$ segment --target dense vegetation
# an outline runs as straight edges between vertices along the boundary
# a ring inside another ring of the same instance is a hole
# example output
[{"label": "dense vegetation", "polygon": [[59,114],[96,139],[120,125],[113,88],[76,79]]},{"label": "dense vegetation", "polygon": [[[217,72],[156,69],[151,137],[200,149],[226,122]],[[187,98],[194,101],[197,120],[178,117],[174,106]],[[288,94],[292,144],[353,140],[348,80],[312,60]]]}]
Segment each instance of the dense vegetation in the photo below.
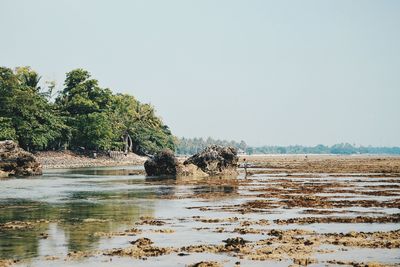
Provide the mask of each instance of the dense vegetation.
[{"label": "dense vegetation", "polygon": [[249,146],[243,141],[239,142],[222,140],[215,140],[211,138],[204,139],[202,138],[178,138],[177,152],[178,154],[187,155],[197,153],[205,147],[211,144],[216,144],[236,147],[241,151],[249,155],[254,154],[400,154],[400,147],[390,147],[354,146],[348,143],[336,144],[332,146],[319,145],[315,146],[302,146],[298,145],[292,146],[271,146],[253,147]]},{"label": "dense vegetation", "polygon": [[113,94],[110,89],[100,87],[97,80],[92,78],[88,71],[81,69],[77,69],[67,72],[63,90],[54,94],[55,83],[48,83],[43,89],[40,85],[40,75],[29,67],[19,67],[14,70],[0,66],[0,140],[10,139],[18,141],[19,145],[25,149],[30,150],[70,149],[83,148],[93,150],[132,150],[137,153],[142,154],[153,153],[164,148],[175,149],[175,140],[169,129],[155,113],[154,108],[148,104],[142,104],[132,96],[124,94]]}]

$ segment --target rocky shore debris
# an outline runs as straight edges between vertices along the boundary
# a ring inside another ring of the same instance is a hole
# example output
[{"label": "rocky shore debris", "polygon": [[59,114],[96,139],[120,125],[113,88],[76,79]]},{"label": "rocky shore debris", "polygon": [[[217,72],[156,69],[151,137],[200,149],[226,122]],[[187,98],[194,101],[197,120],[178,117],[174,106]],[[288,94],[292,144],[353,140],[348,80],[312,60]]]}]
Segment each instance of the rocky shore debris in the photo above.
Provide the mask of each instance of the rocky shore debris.
[{"label": "rocky shore debris", "polygon": [[172,253],[177,251],[172,248],[164,247],[159,247],[153,246],[153,241],[147,238],[140,238],[130,242],[132,246],[126,248],[112,249],[104,252],[103,255],[110,256],[130,256],[134,258],[142,259],[146,259],[148,257],[154,257]]},{"label": "rocky shore debris", "polygon": [[383,223],[400,223],[400,214],[391,215],[378,217],[356,216],[358,217],[302,217],[286,219],[280,219],[274,220],[274,224],[275,223],[279,225],[292,224],[302,224],[327,223]]},{"label": "rocky shore debris", "polygon": [[19,260],[9,259],[0,259],[0,267],[9,267],[15,265],[17,263],[18,263]]},{"label": "rocky shore debris", "polygon": [[190,265],[188,266],[190,267],[221,267],[223,266],[219,263],[214,261],[203,261]]},{"label": "rocky shore debris", "polygon": [[397,264],[384,264],[377,262],[366,262],[368,263],[352,261],[334,260],[330,260],[326,263],[333,265],[342,265],[356,267],[384,267],[397,266]]},{"label": "rocky shore debris", "polygon": [[245,240],[241,237],[236,237],[234,238],[229,238],[225,240],[222,241],[227,244],[224,246],[226,247],[237,247],[242,246],[249,242],[250,241]]},{"label": "rocky shore debris", "polygon": [[0,141],[0,177],[17,176],[23,176],[42,175],[42,166],[33,155],[33,154],[26,151],[19,147],[16,142],[9,140],[4,141]]},{"label": "rocky shore debris", "polygon": [[144,165],[146,172],[148,176],[160,176],[183,177],[203,177],[226,176],[237,176],[238,158],[236,149],[232,147],[226,147],[214,145],[207,147],[202,151],[190,157],[182,163],[175,156],[171,150],[164,150],[157,153],[146,161]]},{"label": "rocky shore debris", "polygon": [[237,175],[237,168],[238,162],[237,149],[233,147],[225,147],[217,145],[207,146],[203,151],[192,156],[183,162],[184,165],[192,164],[196,166],[206,173],[211,176],[228,175]]},{"label": "rocky shore debris", "polygon": [[138,246],[148,246],[153,244],[153,240],[152,242],[149,238],[140,238],[134,241],[131,241],[130,244]]},{"label": "rocky shore debris", "polygon": [[140,229],[135,228],[131,228],[121,232],[96,232],[95,231],[94,236],[99,237],[107,237],[109,238],[117,236],[135,236],[141,234],[142,234],[142,230]]},{"label": "rocky shore debris", "polygon": [[[197,244],[181,247],[159,247],[150,239],[145,236],[129,242],[130,246],[123,248],[118,248],[88,252],[75,252],[67,254],[69,259],[76,259],[98,255],[111,256],[126,256],[138,259],[146,260],[152,257],[156,257],[169,254],[175,254],[178,256],[185,256],[191,253],[205,253],[218,254],[222,253],[242,259],[257,261],[275,260],[279,261],[284,260],[292,260],[294,266],[306,266],[319,262],[314,258],[315,254],[333,253],[335,250],[321,249],[321,245],[336,245],[342,247],[379,248],[386,248],[390,249],[399,247],[399,230],[387,232],[374,232],[368,233],[364,232],[334,233],[319,233],[312,231],[297,229],[290,229],[286,230],[280,229],[264,229],[267,238],[256,241],[249,241],[238,236],[224,240],[219,244]],[[391,266],[389,265],[371,265],[351,265],[354,266]],[[195,266],[212,266],[203,261],[203,265],[192,265]]]}]

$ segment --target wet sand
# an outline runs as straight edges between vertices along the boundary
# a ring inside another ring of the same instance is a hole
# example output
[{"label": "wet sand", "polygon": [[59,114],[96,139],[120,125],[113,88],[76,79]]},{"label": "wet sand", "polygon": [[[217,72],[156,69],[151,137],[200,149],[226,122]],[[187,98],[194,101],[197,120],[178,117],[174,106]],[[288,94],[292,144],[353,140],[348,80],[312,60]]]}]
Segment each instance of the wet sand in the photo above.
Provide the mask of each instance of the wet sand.
[{"label": "wet sand", "polygon": [[279,172],[292,173],[312,173],[363,174],[371,174],[388,176],[392,175],[397,176],[400,174],[400,156],[370,155],[253,155],[249,156],[241,156],[241,163],[245,157],[251,165],[256,168],[264,168],[260,173],[275,173]]},{"label": "wet sand", "polygon": [[[246,177],[243,168],[237,180],[228,179],[186,180],[143,180],[143,186],[160,189],[154,198],[154,211],[113,229],[90,232],[90,236],[98,238],[96,247],[53,254],[48,251],[33,259],[23,259],[14,264],[13,257],[0,262],[0,266],[16,265],[45,266],[133,266],[304,266],[400,266],[400,157],[344,156],[267,156],[263,157],[245,157],[251,166]],[[28,222],[11,221],[0,224],[0,231],[19,231],[56,223],[52,221],[35,220]],[[113,217],[84,218],[76,225],[82,227],[118,223]],[[125,176],[119,168],[116,173],[106,172],[101,175],[121,175],[118,182],[130,184],[143,178],[139,175],[132,177]],[[52,233],[41,230],[44,243],[53,238]],[[71,174],[79,172],[79,168]]]}]

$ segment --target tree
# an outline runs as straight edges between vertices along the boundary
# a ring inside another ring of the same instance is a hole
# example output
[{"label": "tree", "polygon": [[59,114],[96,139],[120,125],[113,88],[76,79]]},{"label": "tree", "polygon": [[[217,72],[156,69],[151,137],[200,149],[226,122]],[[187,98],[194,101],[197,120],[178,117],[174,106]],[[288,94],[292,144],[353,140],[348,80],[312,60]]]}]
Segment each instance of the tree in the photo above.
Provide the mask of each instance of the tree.
[{"label": "tree", "polygon": [[39,85],[41,78],[37,72],[33,71],[30,67],[26,66],[24,67],[17,67],[15,70],[15,74],[20,82],[20,84],[34,90],[39,93],[41,89]]},{"label": "tree", "polygon": [[0,117],[0,140],[15,140],[17,139],[17,135],[12,123],[12,119],[10,118]]},{"label": "tree", "polygon": [[37,73],[27,67],[17,68],[14,73],[11,69],[5,68],[1,68],[0,73],[0,87],[1,101],[0,115],[5,123],[2,127],[7,129],[7,134],[1,138],[12,137],[12,139],[17,140],[22,147],[28,150],[33,149],[44,149],[48,148],[50,143],[61,137],[59,129],[65,127],[64,123],[53,109],[53,107],[42,94],[41,89],[38,83],[40,79]]},{"label": "tree", "polygon": [[41,77],[29,67],[19,67],[14,71],[8,68],[0,68],[0,138],[17,140],[22,148],[40,150],[67,147],[72,148],[83,147],[96,150],[119,149],[133,150],[138,153],[145,154],[154,153],[165,148],[175,149],[175,139],[169,129],[155,113],[155,109],[150,104],[142,104],[132,96],[119,94],[114,95],[108,88],[101,88],[97,80],[93,79],[88,71],[81,69],[76,69],[67,73],[63,89],[56,98],[55,103],[51,102],[55,85],[54,81],[46,84],[44,88],[40,85]]},{"label": "tree", "polygon": [[66,118],[66,123],[71,129],[70,147],[85,147],[91,149],[99,150],[112,148],[113,144],[113,137],[112,124],[108,112],[112,96],[112,92],[108,89],[103,89],[98,86],[98,81],[94,79],[90,79],[90,73],[82,69],[76,69],[66,74],[65,88],[56,99],[56,104],[58,108]]},{"label": "tree", "polygon": [[75,119],[77,119],[73,129],[73,137],[72,141],[75,147],[85,147],[86,149],[101,150],[107,150],[111,148],[114,137],[112,126],[107,115],[108,114],[95,112],[87,115],[80,115]]}]

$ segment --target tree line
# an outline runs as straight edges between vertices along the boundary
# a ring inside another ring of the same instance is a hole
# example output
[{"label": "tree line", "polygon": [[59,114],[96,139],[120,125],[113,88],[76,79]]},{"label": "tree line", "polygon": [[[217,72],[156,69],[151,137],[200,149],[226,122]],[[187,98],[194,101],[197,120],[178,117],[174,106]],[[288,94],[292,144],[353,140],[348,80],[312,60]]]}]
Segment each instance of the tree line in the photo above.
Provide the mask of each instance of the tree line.
[{"label": "tree line", "polygon": [[206,147],[210,145],[232,146],[244,152],[247,148],[247,144],[243,141],[238,142],[234,141],[231,141],[214,139],[210,137],[203,139],[205,138],[188,138],[182,137],[184,138],[178,138],[177,142],[176,153],[180,155],[192,155],[197,153],[201,151]]},{"label": "tree line", "polygon": [[330,146],[323,145],[309,146],[294,145],[290,146],[272,146],[250,147],[246,150],[247,154],[342,154],[346,155],[355,154],[389,154],[396,155],[400,154],[400,147],[385,147],[363,146],[358,146],[352,145],[348,143],[341,143]]},{"label": "tree line", "polygon": [[232,146],[238,149],[239,151],[249,155],[256,154],[385,154],[400,155],[400,147],[384,147],[362,146],[357,146],[346,143],[337,144],[330,146],[323,145],[309,146],[294,145],[290,146],[263,146],[257,147],[253,146],[249,146],[243,141],[238,142],[223,140],[216,140],[210,137],[206,139],[200,138],[179,138],[178,141],[176,150],[178,154],[185,155],[195,154],[207,146],[212,144],[216,144],[226,146]]},{"label": "tree line", "polygon": [[16,140],[22,148],[29,150],[87,149],[92,150],[131,150],[139,154],[152,154],[161,149],[166,148],[175,150],[175,138],[168,127],[155,113],[155,109],[149,104],[141,103],[133,96],[126,94],[114,94],[110,89],[100,87],[98,80],[92,78],[90,73],[83,69],[75,69],[67,73],[63,89],[55,93],[55,83],[51,82],[41,86],[39,74],[29,67],[19,67],[12,69],[5,67],[0,67],[0,140]]}]

